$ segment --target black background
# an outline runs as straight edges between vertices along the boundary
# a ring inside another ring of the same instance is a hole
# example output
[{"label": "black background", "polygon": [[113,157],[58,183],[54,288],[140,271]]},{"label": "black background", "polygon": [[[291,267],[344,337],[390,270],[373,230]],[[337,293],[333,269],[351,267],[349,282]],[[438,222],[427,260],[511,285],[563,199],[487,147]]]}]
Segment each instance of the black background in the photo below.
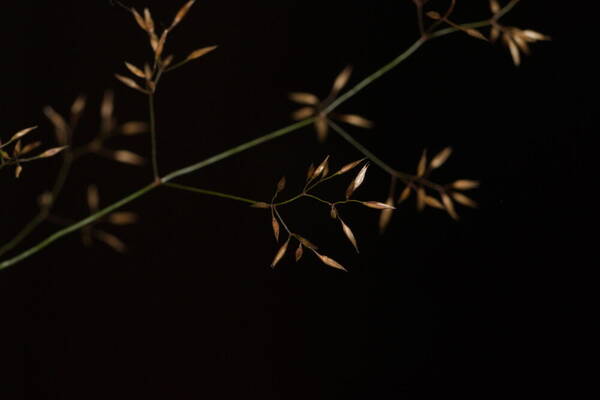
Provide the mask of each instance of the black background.
[{"label": "black background", "polygon": [[[424,146],[436,151],[450,144],[456,152],[434,178],[444,183],[460,177],[482,180],[482,187],[474,195],[481,205],[479,210],[459,209],[463,219],[457,223],[434,209],[417,214],[413,202],[400,206],[386,235],[376,233],[377,212],[348,206],[342,213],[357,235],[362,254],[356,256],[325,208],[306,200],[282,210],[289,223],[349,269],[347,274],[324,266],[308,254],[297,266],[288,256],[275,271],[268,267],[276,250],[267,213],[233,202],[162,188],[126,207],[142,215],[139,225],[110,229],[129,245],[129,254],[119,256],[99,243],[87,250],[75,233],[11,269],[0,272],[1,354],[0,392],[8,399],[187,398],[346,399],[422,397],[431,394],[478,394],[570,390],[572,344],[567,326],[571,326],[572,271],[580,264],[577,231],[572,209],[578,196],[579,144],[592,122],[585,98],[585,73],[580,70],[581,34],[561,2],[524,1],[506,19],[507,24],[535,29],[552,36],[554,41],[533,45],[533,54],[515,69],[505,48],[456,34],[428,43],[408,61],[341,107],[340,111],[361,113],[378,123],[372,133],[349,127],[350,133],[399,170],[412,171]],[[171,39],[169,50],[181,55],[199,47],[218,44],[219,50],[163,79],[157,100],[160,170],[171,171],[287,124],[293,107],[286,93],[300,90],[325,95],[335,75],[348,63],[355,67],[352,85],[403,51],[418,35],[411,1],[226,1],[199,1]],[[145,98],[115,82],[113,72],[124,73],[124,59],[140,65],[148,54],[147,40],[128,13],[107,1],[64,1],[14,2],[3,8],[1,86],[2,139],[26,126],[40,124],[37,136],[51,143],[51,128],[40,111],[46,103],[65,113],[77,94],[87,93],[90,105],[77,137],[82,143],[93,136],[103,90],[114,87],[119,121],[146,118]],[[325,145],[319,145],[310,127],[177,180],[182,183],[267,201],[281,175],[288,177],[287,196],[300,189],[307,165],[330,154],[335,167],[360,158],[360,154],[333,133]],[[85,187],[90,183],[98,184],[104,206],[149,182],[151,171],[90,157],[76,164],[56,213],[73,219],[85,216]],[[60,162],[57,158],[30,166],[16,182],[9,171],[3,171],[0,241],[8,240],[36,211],[35,197],[49,186]],[[358,198],[385,201],[388,181],[374,165]],[[168,24],[181,1],[128,1],[139,10],[149,4],[159,25]],[[487,16],[487,2],[459,2],[456,21],[478,20]],[[148,137],[116,138],[110,146],[148,154]],[[349,177],[322,192],[329,198],[341,196]],[[58,228],[47,224],[26,242],[31,245]]]}]

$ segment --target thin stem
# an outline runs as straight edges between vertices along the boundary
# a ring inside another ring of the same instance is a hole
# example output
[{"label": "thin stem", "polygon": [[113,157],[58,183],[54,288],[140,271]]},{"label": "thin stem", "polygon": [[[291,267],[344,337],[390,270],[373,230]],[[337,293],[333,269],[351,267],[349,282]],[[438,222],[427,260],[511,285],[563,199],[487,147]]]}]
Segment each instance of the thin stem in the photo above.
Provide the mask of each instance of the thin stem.
[{"label": "thin stem", "polygon": [[196,171],[209,165],[213,164],[261,144],[269,141],[297,130],[312,123],[315,118],[308,118],[260,137],[237,146],[199,162],[173,172],[162,178],[162,182],[168,182],[180,176],[186,175]]},{"label": "thin stem", "polygon": [[395,169],[390,166],[371,152],[344,130],[332,121],[328,121],[333,130],[341,136],[362,153],[371,161],[392,176],[397,178],[407,184],[414,182],[419,183],[430,188],[441,192],[444,191],[444,187],[421,177],[419,177],[402,172]]},{"label": "thin stem", "polygon": [[19,244],[43,222],[44,222],[55,203],[63,187],[71,167],[73,160],[73,156],[70,151],[64,154],[62,164],[51,192],[51,197],[49,205],[42,205],[40,210],[33,219],[22,228],[11,240],[0,247],[0,257],[11,250]]},{"label": "thin stem", "polygon": [[415,42],[405,51],[397,57],[364,79],[352,88],[339,97],[322,111],[324,114],[328,114],[334,110],[349,99],[354,96],[363,89],[368,86],[391,70],[404,61],[426,42],[427,38],[420,38]]},{"label": "thin stem", "polygon": [[151,148],[151,152],[152,164],[154,180],[156,181],[160,178],[158,167],[157,155],[156,132],[155,108],[154,101],[154,94],[150,93],[148,96],[149,116],[150,122]]},{"label": "thin stem", "polygon": [[333,203],[330,202],[322,199],[314,195],[307,193],[305,193],[304,196],[307,197],[311,198],[318,201],[326,204],[329,206],[331,206]]},{"label": "thin stem", "polygon": [[55,241],[68,234],[76,231],[106,215],[128,203],[142,196],[159,185],[152,183],[116,202],[83,219],[76,223],[56,232],[41,242],[16,256],[0,263],[0,270],[7,268],[27,258],[43,249]]},{"label": "thin stem", "polygon": [[212,196],[234,200],[251,204],[257,203],[257,201],[242,197],[214,191],[202,189],[174,183],[165,183],[164,185],[172,188]]}]

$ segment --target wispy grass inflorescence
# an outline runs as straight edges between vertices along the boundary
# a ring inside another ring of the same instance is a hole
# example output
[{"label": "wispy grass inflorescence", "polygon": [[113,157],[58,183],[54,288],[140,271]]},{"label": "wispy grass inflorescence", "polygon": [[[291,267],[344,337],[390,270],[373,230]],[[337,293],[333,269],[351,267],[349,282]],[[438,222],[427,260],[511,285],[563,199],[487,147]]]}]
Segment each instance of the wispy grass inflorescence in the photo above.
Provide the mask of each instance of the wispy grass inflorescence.
[{"label": "wispy grass inflorescence", "polygon": [[[63,160],[55,182],[51,189],[39,196],[40,212],[8,242],[0,246],[0,256],[14,249],[42,222],[49,221],[65,226],[40,242],[0,262],[0,269],[8,268],[40,251],[55,241],[73,232],[81,231],[85,243],[98,239],[119,252],[126,247],[117,237],[97,227],[99,222],[125,226],[138,220],[131,212],[119,212],[118,209],[162,186],[244,203],[269,212],[272,230],[277,242],[283,241],[271,264],[272,268],[279,264],[295,242],[294,258],[299,262],[307,249],[326,265],[339,270],[347,270],[340,263],[322,253],[316,245],[290,228],[279,211],[281,207],[304,198],[316,201],[328,207],[329,214],[339,225],[341,232],[355,251],[359,250],[358,240],[343,210],[344,205],[354,204],[381,211],[378,228],[382,233],[391,221],[396,205],[403,203],[414,194],[417,210],[432,208],[442,210],[455,220],[459,218],[456,206],[477,207],[477,203],[464,193],[479,186],[479,182],[468,179],[459,179],[447,184],[439,184],[432,180],[433,173],[444,166],[453,152],[449,146],[431,156],[424,150],[413,173],[402,172],[391,166],[364,146],[334,121],[338,121],[363,128],[373,128],[373,122],[355,114],[338,114],[337,108],[391,71],[414,54],[426,43],[458,31],[479,39],[488,40],[479,29],[491,26],[490,42],[501,38],[508,48],[515,65],[520,65],[521,53],[529,53],[529,43],[550,38],[535,31],[502,25],[499,21],[518,4],[520,0],[510,0],[503,8],[497,0],[490,0],[491,17],[480,21],[463,24],[455,21],[452,15],[458,1],[451,0],[448,9],[443,12],[425,9],[430,3],[426,0],[412,0],[416,7],[419,38],[402,53],[345,91],[350,79],[352,69],[347,67],[336,77],[329,95],[322,100],[314,94],[294,91],[289,98],[303,107],[292,114],[296,122],[164,175],[159,172],[156,141],[157,130],[154,98],[162,76],[213,51],[217,46],[202,47],[179,59],[166,52],[167,42],[175,28],[185,19],[195,2],[191,0],[182,4],[169,26],[159,31],[148,8],[141,12],[125,6],[135,22],[147,35],[152,57],[144,63],[123,61],[128,74],[116,74],[116,78],[125,85],[147,96],[149,122],[134,121],[118,124],[114,116],[114,95],[107,91],[100,106],[101,125],[96,136],[84,145],[74,146],[72,136],[86,107],[86,97],[80,96],[73,102],[68,115],[64,116],[49,106],[43,112],[53,125],[58,145],[35,155],[30,155],[40,146],[39,142],[23,144],[23,138],[35,130],[35,126],[17,132],[4,143],[0,142],[0,168],[15,167],[15,176],[21,176],[23,164],[61,154]],[[270,201],[258,201],[235,195],[177,184],[172,181],[272,140],[296,132],[310,125],[315,126],[319,140],[323,141],[332,130],[365,156],[330,173],[329,156],[315,166],[310,165],[302,191],[287,200],[278,200],[287,187],[286,178],[281,178]],[[119,135],[134,135],[150,131],[150,155],[153,180],[145,186],[107,206],[100,208],[98,190],[93,184],[87,188],[89,215],[77,221],[52,215],[51,211],[64,185],[73,162],[86,154],[94,154],[127,164],[143,165],[146,157],[121,148],[115,149],[108,145],[112,138]],[[362,201],[354,198],[361,189],[371,165],[377,166],[391,177],[386,201]],[[314,189],[330,180],[352,171],[356,173],[339,200],[331,201],[316,195]]]},{"label": "wispy grass inflorescence", "polygon": [[[309,198],[317,201],[329,207],[331,217],[339,222],[342,232],[358,253],[359,249],[356,238],[352,230],[340,215],[339,206],[347,204],[359,204],[370,208],[382,210],[393,209],[392,205],[376,201],[366,201],[356,200],[351,198],[355,192],[364,182],[369,164],[363,159],[347,164],[339,169],[334,173],[330,175],[329,156],[316,166],[312,165],[308,168],[305,184],[301,192],[287,200],[279,202],[275,202],[278,196],[286,187],[286,177],[281,178],[276,187],[275,192],[270,203],[260,202],[252,205],[257,208],[269,208],[271,212],[271,224],[276,241],[278,242],[280,237],[280,229],[282,225],[287,234],[287,239],[277,252],[271,266],[274,267],[279,263],[286,253],[291,240],[295,239],[299,244],[295,252],[295,258],[298,262],[304,253],[304,248],[309,249],[325,264],[331,267],[346,271],[344,267],[333,259],[318,252],[318,247],[308,240],[290,229],[279,212],[278,207],[289,204],[303,198]],[[351,181],[344,195],[345,199],[332,202],[320,197],[313,192],[318,186],[332,179],[345,174],[359,166],[363,163],[362,167]]]}]

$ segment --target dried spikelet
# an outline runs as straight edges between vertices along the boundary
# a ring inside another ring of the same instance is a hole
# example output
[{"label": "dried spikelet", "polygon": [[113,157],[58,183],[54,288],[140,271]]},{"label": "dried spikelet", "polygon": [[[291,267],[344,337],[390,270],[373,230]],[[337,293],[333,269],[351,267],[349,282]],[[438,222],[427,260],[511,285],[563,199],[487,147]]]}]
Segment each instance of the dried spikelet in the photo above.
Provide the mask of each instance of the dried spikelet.
[{"label": "dried spikelet", "polygon": [[456,213],[452,199],[445,193],[440,194],[442,198],[442,202],[445,208],[448,213],[453,219],[458,220],[459,218],[458,214]]},{"label": "dried spikelet", "polygon": [[137,135],[148,131],[149,127],[147,123],[142,121],[129,121],[120,126],[120,133],[127,136]]},{"label": "dried spikelet", "polygon": [[115,77],[120,81],[127,86],[131,88],[139,91],[145,94],[149,94],[148,91],[139,86],[133,79],[117,74],[115,74]]},{"label": "dried spikelet", "polygon": [[324,255],[322,255],[313,250],[313,251],[322,262],[327,265],[334,268],[347,272],[347,270],[340,264],[336,261],[331,258]]},{"label": "dried spikelet", "polygon": [[286,253],[288,245],[290,241],[290,240],[289,236],[288,238],[278,251],[272,263],[271,262],[271,267],[274,268],[280,261]]},{"label": "dried spikelet", "polygon": [[181,20],[185,17],[196,0],[190,0],[181,7],[174,18],[174,19],[171,25],[171,29],[181,22]]},{"label": "dried spikelet", "polygon": [[295,261],[297,262],[302,258],[303,254],[303,247],[301,243],[299,243],[298,247],[295,252]]},{"label": "dried spikelet", "polygon": [[190,61],[201,57],[216,49],[219,46],[213,45],[215,46],[210,46],[198,49],[189,54],[185,60]]},{"label": "dried spikelet", "polygon": [[451,184],[452,188],[459,190],[468,190],[473,189],[479,187],[479,183],[478,181],[463,179],[459,179],[461,180],[457,180]]},{"label": "dried spikelet", "polygon": [[250,207],[254,208],[267,209],[271,208],[271,205],[265,202],[255,202],[257,203],[253,203]]},{"label": "dried spikelet", "polygon": [[29,133],[37,128],[37,126],[33,126],[33,127],[26,128],[22,130],[19,131],[12,136],[9,141],[10,142],[21,139],[23,137]]},{"label": "dried spikelet", "polygon": [[124,253],[127,249],[125,244],[119,239],[115,236],[111,234],[101,231],[97,231],[93,233],[96,237],[96,238],[104,243],[110,247],[114,250],[120,253]]},{"label": "dried spikelet", "polygon": [[491,10],[493,14],[497,14],[501,9],[499,4],[497,0],[490,0],[490,10]]},{"label": "dried spikelet", "polygon": [[14,157],[18,157],[21,153],[22,148],[21,145],[21,140],[18,140],[15,145],[13,149],[13,153]]},{"label": "dried spikelet", "polygon": [[468,207],[477,208],[478,204],[473,200],[463,194],[459,192],[453,192],[452,194],[452,198],[458,203]]},{"label": "dried spikelet", "polygon": [[280,227],[278,222],[275,216],[273,214],[272,217],[272,227],[276,241],[277,242],[279,241]]},{"label": "dried spikelet", "polygon": [[520,33],[524,38],[526,40],[531,42],[540,41],[544,41],[551,40],[551,36],[545,35],[533,30],[525,29],[527,30],[521,30]]},{"label": "dried spikelet", "polygon": [[301,236],[297,235],[294,236],[307,248],[313,250],[317,250],[318,248],[318,247],[307,239]]},{"label": "dried spikelet", "polygon": [[101,105],[100,110],[100,114],[102,121],[102,125],[112,123],[112,118],[114,110],[114,92],[110,90],[106,90],[104,94]]},{"label": "dried spikelet", "polygon": [[132,7],[131,11],[136,21],[141,28],[145,31],[149,31],[149,30],[143,17],[133,8]]},{"label": "dried spikelet", "polygon": [[67,123],[63,117],[50,106],[45,106],[43,112],[52,124],[55,130],[55,135],[58,143],[63,145],[68,143],[69,137],[69,128]]},{"label": "dried spikelet", "polygon": [[37,200],[40,207],[41,208],[45,208],[49,207],[52,204],[53,200],[52,192],[46,191],[39,195]]},{"label": "dried spikelet", "polygon": [[431,196],[427,196],[426,194],[424,201],[427,206],[439,209],[445,209],[444,205],[437,199]]},{"label": "dried spikelet", "polygon": [[284,175],[278,182],[277,185],[277,193],[278,193],[284,190],[286,186],[286,179]]},{"label": "dried spikelet", "polygon": [[[391,218],[393,214],[393,208],[389,208],[382,210],[380,216],[378,225],[380,234],[384,233],[391,220]],[[393,206],[393,197],[391,196],[387,199],[386,204],[390,206]]]},{"label": "dried spikelet", "polygon": [[352,73],[352,68],[351,66],[347,66],[342,70],[336,78],[333,85],[331,93],[335,95],[347,84]]},{"label": "dried spikelet", "polygon": [[519,66],[520,64],[520,55],[519,50],[517,46],[510,36],[506,35],[503,35],[503,39],[505,43],[508,47],[515,66]]},{"label": "dried spikelet", "polygon": [[115,212],[110,214],[107,219],[110,224],[117,225],[128,225],[136,223],[139,219],[139,217],[136,213],[130,212]]},{"label": "dried spikelet", "polygon": [[340,218],[338,218],[342,226],[343,231],[346,236],[352,244],[358,253],[359,253],[359,249],[358,248],[356,239],[352,231],[348,225],[344,223],[344,221]]},{"label": "dried spikelet", "polygon": [[427,150],[426,148],[423,152],[418,164],[417,169],[417,177],[421,177],[425,174],[426,170],[427,162]]},{"label": "dried spikelet", "polygon": [[314,172],[315,169],[314,164],[311,163],[307,171],[307,180],[308,182],[311,178],[312,179]]},{"label": "dried spikelet", "polygon": [[322,114],[319,114],[315,120],[315,128],[317,132],[317,135],[319,142],[324,142],[327,137],[329,129],[329,127],[326,116]]},{"label": "dried spikelet", "polygon": [[403,190],[400,195],[398,199],[398,203],[405,202],[403,201],[407,200],[411,193],[411,186],[407,185]]},{"label": "dried spikelet", "polygon": [[23,169],[21,165],[19,163],[16,167],[15,172],[15,177],[18,178],[19,178],[21,174]]},{"label": "dried spikelet", "polygon": [[430,18],[434,20],[440,20],[442,18],[440,14],[438,12],[434,11],[430,11],[425,14]]},{"label": "dried spikelet", "polygon": [[334,174],[336,175],[340,175],[345,173],[353,169],[366,159],[364,158],[361,159],[350,163],[349,163],[342,167],[339,171]]},{"label": "dried spikelet", "polygon": [[416,190],[417,200],[417,210],[420,211],[424,210],[426,203],[425,204],[426,193],[425,189],[421,186]]},{"label": "dried spikelet", "polygon": [[301,104],[314,106],[318,104],[320,102],[319,101],[318,97],[313,94],[309,93],[301,92],[293,92],[289,94],[289,99],[297,103]]},{"label": "dried spikelet", "polygon": [[166,29],[162,32],[160,38],[156,44],[156,47],[154,48],[155,54],[156,59],[160,59],[161,56],[163,52],[166,41],[169,31],[170,30]]},{"label": "dried spikelet", "polygon": [[332,205],[330,209],[330,216],[333,220],[334,219],[338,218],[338,213],[336,208],[335,205]]},{"label": "dried spikelet", "polygon": [[325,158],[315,169],[311,177],[311,179],[315,179],[319,177],[323,172],[328,164],[328,161],[330,156],[329,155],[325,157]]},{"label": "dried spikelet", "polygon": [[77,117],[81,115],[81,114],[84,110],[86,105],[86,100],[87,100],[85,95],[79,95],[75,100],[72,105],[70,110],[71,114],[73,117]]},{"label": "dried spikelet", "polygon": [[481,40],[488,41],[488,40],[482,33],[475,29],[470,28],[468,29],[464,29],[464,32],[468,34],[470,36]]},{"label": "dried spikelet", "polygon": [[49,149],[43,152],[43,153],[36,157],[37,158],[48,158],[54,156],[62,151],[68,147],[69,146],[60,146],[62,147],[57,147]]},{"label": "dried spikelet", "polygon": [[323,179],[324,178],[327,177],[330,171],[329,169],[329,165],[328,162],[325,166],[321,175]]},{"label": "dried spikelet", "polygon": [[130,151],[126,150],[117,150],[112,153],[112,158],[117,161],[128,164],[135,165],[142,165],[146,162],[144,158]]},{"label": "dried spikelet", "polygon": [[349,199],[355,191],[364,181],[369,164],[367,162],[362,168],[357,175],[350,184],[346,191],[346,198]]},{"label": "dried spikelet", "polygon": [[302,120],[310,117],[314,115],[315,111],[314,108],[310,107],[303,107],[291,113],[292,119],[297,120]]},{"label": "dried spikelet", "polygon": [[500,28],[496,25],[493,25],[490,32],[490,41],[492,42],[496,42],[499,37],[501,32]]},{"label": "dried spikelet", "polygon": [[163,59],[159,61],[161,62],[163,68],[165,69],[171,64],[174,59],[174,56],[171,54],[167,56]]},{"label": "dried spikelet", "polygon": [[438,168],[444,164],[452,153],[452,148],[450,147],[446,147],[441,151],[431,160],[430,165],[430,169],[434,169]]},{"label": "dried spikelet", "polygon": [[151,15],[149,8],[145,8],[143,12],[144,14],[144,23],[146,27],[146,30],[150,33],[154,32],[155,27],[154,26],[154,22]]},{"label": "dried spikelet", "polygon": [[87,189],[87,204],[89,209],[92,213],[98,210],[99,204],[99,194],[98,189],[96,185],[89,185]]},{"label": "dried spikelet", "polygon": [[367,201],[361,203],[366,206],[371,208],[383,210],[387,209],[391,209],[392,210],[396,208],[392,205],[380,202],[374,201]]},{"label": "dried spikelet", "polygon": [[126,61],[124,63],[131,73],[140,78],[145,79],[147,78],[147,76],[144,71],[143,71],[134,65]]},{"label": "dried spikelet", "polygon": [[358,127],[369,129],[375,126],[373,122],[361,116],[353,114],[343,114],[335,116],[339,120]]},{"label": "dried spikelet", "polygon": [[37,148],[41,145],[41,142],[40,141],[36,141],[28,144],[24,146],[20,152],[21,155],[24,155],[29,153]]}]

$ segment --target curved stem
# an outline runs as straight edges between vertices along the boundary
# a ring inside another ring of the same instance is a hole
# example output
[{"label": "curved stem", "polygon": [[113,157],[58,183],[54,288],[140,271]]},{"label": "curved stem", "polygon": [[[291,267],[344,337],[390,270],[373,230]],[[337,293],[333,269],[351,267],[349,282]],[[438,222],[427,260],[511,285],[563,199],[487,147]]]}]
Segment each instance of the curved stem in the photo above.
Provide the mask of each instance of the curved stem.
[{"label": "curved stem", "polygon": [[444,191],[444,187],[426,179],[411,175],[397,170],[393,168],[376,156],[355,139],[353,137],[332,121],[327,121],[333,130],[341,136],[353,146],[362,153],[371,161],[393,177],[397,178],[407,184],[414,182],[417,182],[432,189],[439,191]]},{"label": "curved stem", "polygon": [[158,180],[160,176],[158,168],[157,152],[156,135],[156,126],[155,113],[154,96],[153,92],[148,95],[148,101],[149,113],[150,125],[151,147],[151,152],[152,164],[154,180]]},{"label": "curved stem", "polygon": [[173,172],[162,178],[161,181],[166,183],[180,176],[189,174],[207,166],[215,163],[261,144],[297,130],[312,123],[315,118],[308,118],[260,137],[237,146],[199,162]]},{"label": "curved stem", "polygon": [[214,191],[197,188],[189,186],[172,183],[165,183],[164,185],[172,188],[212,196],[234,200],[251,204],[255,204],[259,201],[257,201],[242,197]]},{"label": "curved stem", "polygon": [[51,192],[51,199],[49,205],[43,205],[34,218],[21,229],[14,238],[0,247],[0,257],[11,250],[19,244],[42,223],[44,222],[55,203],[63,187],[73,162],[73,156],[70,151],[65,153],[61,167]]}]

